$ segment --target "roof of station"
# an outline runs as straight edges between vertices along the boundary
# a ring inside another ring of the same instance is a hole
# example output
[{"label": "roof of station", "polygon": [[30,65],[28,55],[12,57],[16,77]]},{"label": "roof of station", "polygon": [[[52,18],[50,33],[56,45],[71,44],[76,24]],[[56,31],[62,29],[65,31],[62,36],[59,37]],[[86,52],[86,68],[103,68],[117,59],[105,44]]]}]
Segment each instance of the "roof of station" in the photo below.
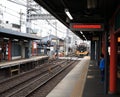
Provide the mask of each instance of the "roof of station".
[{"label": "roof of station", "polygon": [[[99,23],[104,24],[108,23],[108,22],[117,8],[117,7],[120,2],[119,0],[33,0],[35,1],[40,5],[50,12],[50,13],[63,23],[65,25],[68,27],[70,26],[70,23]],[[87,40],[91,40],[91,38],[90,37],[99,35],[98,31],[83,31],[83,34],[86,36]],[[65,9],[68,9],[73,18],[73,20],[70,20],[65,13]],[[80,37],[80,38],[84,40],[84,38],[81,34],[80,31],[73,31],[74,33]]]},{"label": "roof of station", "polygon": [[40,40],[41,38],[30,34],[28,33],[23,33],[9,29],[4,28],[0,28],[0,32],[1,36],[9,38],[18,39],[32,40]]}]

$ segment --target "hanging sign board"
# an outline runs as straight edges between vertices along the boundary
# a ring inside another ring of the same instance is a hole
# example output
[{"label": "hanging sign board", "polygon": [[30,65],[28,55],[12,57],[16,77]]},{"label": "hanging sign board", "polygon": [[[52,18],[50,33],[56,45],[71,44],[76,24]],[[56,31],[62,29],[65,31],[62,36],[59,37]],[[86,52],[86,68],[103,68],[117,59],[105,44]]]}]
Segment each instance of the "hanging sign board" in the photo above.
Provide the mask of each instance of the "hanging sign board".
[{"label": "hanging sign board", "polygon": [[96,23],[88,23],[90,24],[86,23],[81,24],[83,23],[71,23],[70,25],[70,29],[74,31],[103,31],[104,29],[103,24],[99,23],[100,24]]},{"label": "hanging sign board", "polygon": [[99,37],[92,37],[92,40],[99,40]]}]

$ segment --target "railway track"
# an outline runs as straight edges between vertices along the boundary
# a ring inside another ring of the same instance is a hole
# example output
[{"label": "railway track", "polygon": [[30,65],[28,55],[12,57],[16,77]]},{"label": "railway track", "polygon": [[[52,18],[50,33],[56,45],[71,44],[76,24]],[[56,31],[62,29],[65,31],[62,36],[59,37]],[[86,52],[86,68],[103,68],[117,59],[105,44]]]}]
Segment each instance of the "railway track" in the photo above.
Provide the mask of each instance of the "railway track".
[{"label": "railway track", "polygon": [[[38,88],[45,84],[48,81],[61,72],[66,68],[68,67],[66,66],[70,65],[68,63],[72,64],[71,63],[70,61],[66,63],[66,61],[62,60],[64,61],[54,62],[49,62],[49,65],[44,65],[45,68],[43,69],[42,67],[41,69],[39,68],[36,69],[33,73],[29,72],[30,73],[29,77],[27,77],[27,73],[25,76],[24,74],[25,80],[21,74],[21,77],[20,78],[18,76],[17,78],[19,78],[19,79],[22,78],[23,78],[23,80],[18,82],[16,82],[12,79],[15,79],[15,78],[11,79],[11,82],[10,80],[6,80],[6,81],[0,83],[0,88],[1,86],[1,85],[5,85],[7,88],[4,87],[4,89],[0,89],[0,97],[25,97],[29,95]],[[8,81],[9,85],[6,85],[5,82],[7,83]],[[9,84],[12,83],[12,85]],[[39,75],[38,73],[39,70]],[[51,65],[52,63],[52,67]],[[68,65],[66,65],[67,63]],[[14,81],[15,83],[13,83]]]},{"label": "railway track", "polygon": [[29,97],[29,96],[34,94],[35,91],[38,91],[36,90],[40,88],[53,79],[55,78],[53,77],[55,77],[65,70],[67,68],[72,64],[75,62],[73,61],[71,62],[58,71],[59,70],[54,71],[51,76],[40,85],[35,89],[32,91],[30,91],[32,92],[25,96],[28,97]]}]

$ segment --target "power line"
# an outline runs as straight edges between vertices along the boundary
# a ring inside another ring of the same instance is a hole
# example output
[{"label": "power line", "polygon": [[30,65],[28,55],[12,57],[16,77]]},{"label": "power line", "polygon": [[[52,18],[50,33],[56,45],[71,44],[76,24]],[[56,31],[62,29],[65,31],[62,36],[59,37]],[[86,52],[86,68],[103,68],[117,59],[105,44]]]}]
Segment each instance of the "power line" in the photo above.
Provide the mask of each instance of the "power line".
[{"label": "power line", "polygon": [[[4,6],[1,3],[0,5],[2,8],[5,8],[5,11],[4,12],[10,15],[16,17],[16,18],[21,18],[19,16],[12,14],[8,10],[10,10],[16,14],[20,14],[20,12],[14,10],[8,7]],[[24,22],[23,20],[22,22]],[[7,9],[7,10],[6,10]],[[24,18],[25,19],[25,18]]]},{"label": "power line", "polygon": [[[50,26],[54,28],[54,29],[58,29],[56,30],[63,34],[63,32],[66,32],[64,31],[63,31],[57,28],[52,24],[50,22],[47,18],[46,20]],[[9,1],[17,4],[22,6],[27,7],[27,6],[27,4],[25,4],[11,0],[7,0]],[[40,14],[36,11],[35,10],[37,9],[34,8],[30,6],[28,6],[28,8],[30,8],[35,9],[34,12],[36,12],[38,14]],[[25,0],[24,3],[26,3]],[[40,5],[39,4],[39,6],[40,6]],[[56,20],[57,20],[57,19],[56,18]],[[33,22],[33,24],[34,24],[34,23]]]},{"label": "power line", "polygon": [[7,7],[2,5],[1,3],[0,6],[6,9],[6,8],[12,11],[17,13],[18,15],[19,13],[19,12],[10,8]]},{"label": "power line", "polygon": [[[54,26],[46,19],[46,20],[50,26],[54,28],[55,29],[56,29],[60,32],[62,33],[65,32],[58,29]],[[7,1],[9,1],[23,6],[27,7],[28,6],[27,5],[20,3],[10,0]],[[34,10],[34,13],[35,11],[38,15],[39,13],[38,12]],[[29,6],[28,7],[34,9],[33,7]],[[24,0],[24,2],[25,2],[25,1]],[[56,20],[57,20],[57,19],[56,18]]]},{"label": "power line", "polygon": [[27,7],[27,5],[23,4],[19,2],[19,3],[15,1],[11,0],[8,0],[9,2],[13,2],[14,3],[22,6]]}]

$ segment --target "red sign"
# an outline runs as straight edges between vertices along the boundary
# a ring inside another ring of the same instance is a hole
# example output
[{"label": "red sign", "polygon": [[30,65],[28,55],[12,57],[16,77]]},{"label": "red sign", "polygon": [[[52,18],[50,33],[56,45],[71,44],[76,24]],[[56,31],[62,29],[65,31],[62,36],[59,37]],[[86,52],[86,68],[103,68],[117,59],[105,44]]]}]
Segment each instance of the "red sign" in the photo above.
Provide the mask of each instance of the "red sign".
[{"label": "red sign", "polygon": [[101,25],[78,25],[76,24],[71,27],[76,28],[81,28],[84,29],[82,28],[91,29],[101,29]]},{"label": "red sign", "polygon": [[82,31],[99,31],[103,30],[103,25],[101,24],[82,24],[78,23],[75,23],[71,24],[70,28],[71,26],[71,30]]}]

